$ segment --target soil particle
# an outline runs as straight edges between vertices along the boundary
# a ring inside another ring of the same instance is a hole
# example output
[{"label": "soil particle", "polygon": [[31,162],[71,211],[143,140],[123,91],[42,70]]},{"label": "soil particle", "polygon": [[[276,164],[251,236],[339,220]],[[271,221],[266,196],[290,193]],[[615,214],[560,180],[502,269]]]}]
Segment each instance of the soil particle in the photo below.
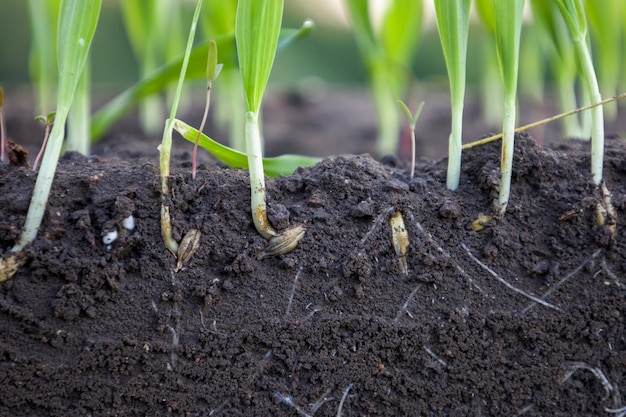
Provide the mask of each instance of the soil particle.
[{"label": "soil particle", "polygon": [[[618,394],[626,385],[626,230],[619,221],[614,239],[608,244],[605,230],[596,226],[593,208],[598,196],[589,181],[589,145],[572,142],[550,150],[539,146],[528,136],[517,139],[510,208],[503,217],[496,213],[499,144],[488,145],[464,152],[460,189],[454,192],[445,189],[445,162],[420,161],[413,181],[403,163],[383,164],[366,155],[333,157],[288,177],[268,180],[269,215],[276,228],[305,224],[308,232],[295,250],[287,255],[258,260],[255,255],[266,245],[251,223],[247,172],[206,165],[192,181],[190,171],[176,162],[172,168],[170,205],[176,237],[193,228],[201,230],[200,248],[176,274],[176,260],[160,241],[158,175],[151,162],[69,156],[61,161],[39,237],[27,250],[28,260],[13,279],[0,285],[0,371],[3,393],[0,399],[0,415],[23,416],[309,415],[325,416],[346,415],[580,416],[605,415],[605,409],[625,406]],[[25,169],[0,164],[0,250],[7,255],[22,226],[35,176]],[[624,218],[626,149],[620,140],[608,139],[605,176],[619,219]],[[391,240],[388,217],[401,210],[409,239],[406,277],[401,271]],[[132,213],[137,226],[107,246],[99,238],[111,225],[120,232],[122,221]],[[470,224],[482,214],[495,216],[481,232],[474,231]]]}]

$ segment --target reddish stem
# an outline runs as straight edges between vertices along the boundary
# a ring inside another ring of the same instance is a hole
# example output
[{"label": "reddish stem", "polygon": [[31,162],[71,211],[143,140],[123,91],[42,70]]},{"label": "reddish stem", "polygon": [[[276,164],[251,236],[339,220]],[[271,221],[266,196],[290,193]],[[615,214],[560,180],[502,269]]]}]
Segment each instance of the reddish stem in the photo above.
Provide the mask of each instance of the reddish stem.
[{"label": "reddish stem", "polygon": [[44,138],[41,149],[40,150],[37,155],[37,156],[33,165],[33,170],[36,172],[38,169],[39,164],[45,150],[50,131],[51,123],[46,123],[45,129]]},{"label": "reddish stem", "polygon": [[197,156],[197,150],[200,137],[205,125],[207,118],[210,103],[210,99],[211,83],[209,83],[207,87],[207,91],[206,102],[204,111],[203,116],[194,145],[192,157],[192,178],[194,179],[196,178]]}]

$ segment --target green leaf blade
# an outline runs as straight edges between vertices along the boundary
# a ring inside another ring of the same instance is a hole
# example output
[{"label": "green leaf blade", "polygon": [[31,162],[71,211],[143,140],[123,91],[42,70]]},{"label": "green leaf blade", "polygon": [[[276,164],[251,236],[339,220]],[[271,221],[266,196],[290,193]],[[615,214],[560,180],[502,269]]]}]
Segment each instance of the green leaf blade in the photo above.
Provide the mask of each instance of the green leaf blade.
[{"label": "green leaf blade", "polygon": [[58,52],[59,84],[59,98],[58,107],[62,108],[67,106],[69,110],[73,95],[86,62],[90,45],[94,35],[100,13],[101,0],[62,0],[60,7],[60,13],[57,44]]},{"label": "green leaf blade", "polygon": [[[311,157],[300,155],[287,154],[276,157],[268,158],[263,158],[263,164],[266,176],[274,177],[291,175],[297,168],[313,166],[322,160],[321,158]],[[198,145],[210,153],[220,161],[231,168],[248,169],[248,159],[246,154],[219,143],[202,133],[199,138]],[[183,138],[194,144],[198,134],[198,130],[180,120],[174,121],[174,128]]]},{"label": "green leaf blade", "polygon": [[524,0],[494,0],[495,27],[496,43],[498,58],[505,86],[505,96],[516,95],[519,61],[519,48],[521,35],[522,19]]},{"label": "green leaf blade", "polygon": [[450,87],[452,110],[452,126],[449,141],[447,183],[447,188],[453,190],[457,189],[460,181],[462,135],[462,123],[466,76],[466,61],[470,11],[471,0],[434,0],[437,24],[447,69]]},{"label": "green leaf blade", "polygon": [[267,84],[276,53],[282,20],[284,0],[239,0],[236,19],[236,35],[239,64],[247,100],[247,110],[255,113],[259,112],[263,95]]}]

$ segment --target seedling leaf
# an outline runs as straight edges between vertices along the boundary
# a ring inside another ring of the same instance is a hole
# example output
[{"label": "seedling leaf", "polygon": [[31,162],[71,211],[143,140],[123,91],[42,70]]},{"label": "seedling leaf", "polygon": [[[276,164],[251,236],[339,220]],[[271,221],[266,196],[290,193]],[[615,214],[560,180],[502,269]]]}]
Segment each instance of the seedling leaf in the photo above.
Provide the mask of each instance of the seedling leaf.
[{"label": "seedling leaf", "polygon": [[[276,157],[263,158],[263,165],[265,173],[268,177],[274,177],[291,175],[298,167],[309,167],[321,162],[322,158],[311,157],[299,155],[287,154]],[[248,160],[246,154],[221,144],[202,133],[197,144],[202,148],[206,150],[223,163],[232,168],[248,169]],[[175,120],[174,124],[174,128],[183,138],[192,143],[194,143],[198,134],[198,130],[180,120]]]},{"label": "seedling leaf", "polygon": [[42,165],[35,185],[24,228],[16,245],[12,249],[13,253],[20,251],[35,238],[43,217],[65,134],[65,124],[73,99],[78,82],[86,62],[88,53],[98,20],[100,11],[101,0],[61,0],[58,29],[57,50],[59,77],[59,92],[57,102],[57,116],[42,161]]},{"label": "seedling leaf", "polygon": [[462,121],[465,91],[466,69],[466,56],[469,27],[469,16],[471,0],[434,0],[438,28],[450,84],[450,88],[452,111],[452,127],[449,139],[448,156],[447,188],[453,190],[457,189],[460,179],[462,135]]}]

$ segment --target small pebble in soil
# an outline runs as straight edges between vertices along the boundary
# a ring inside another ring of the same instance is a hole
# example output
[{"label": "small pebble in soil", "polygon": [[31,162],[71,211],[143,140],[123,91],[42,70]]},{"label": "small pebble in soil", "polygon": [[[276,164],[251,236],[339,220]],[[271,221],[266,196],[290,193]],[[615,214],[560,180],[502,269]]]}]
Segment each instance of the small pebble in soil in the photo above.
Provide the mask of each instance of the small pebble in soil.
[{"label": "small pebble in soil", "polygon": [[133,231],[135,227],[135,220],[133,216],[131,215],[122,220],[122,224],[123,228],[129,231]]},{"label": "small pebble in soil", "polygon": [[118,233],[117,230],[112,230],[103,236],[102,240],[105,245],[109,245],[115,241],[118,237]]}]

